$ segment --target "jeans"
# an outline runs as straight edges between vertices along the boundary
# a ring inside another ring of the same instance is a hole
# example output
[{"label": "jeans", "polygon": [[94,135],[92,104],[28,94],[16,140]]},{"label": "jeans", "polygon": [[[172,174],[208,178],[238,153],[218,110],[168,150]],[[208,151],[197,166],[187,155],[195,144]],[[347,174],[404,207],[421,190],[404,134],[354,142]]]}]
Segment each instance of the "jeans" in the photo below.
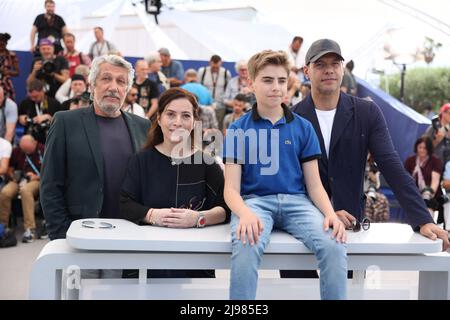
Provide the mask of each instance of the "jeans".
[{"label": "jeans", "polygon": [[264,228],[258,242],[252,246],[236,239],[236,231],[239,224],[239,219],[234,213],[231,219],[232,247],[230,286],[230,299],[250,300],[256,297],[258,275],[257,271],[260,265],[262,256],[266,247],[270,240],[271,231],[275,227],[286,231],[305,244],[305,246],[313,252],[318,260],[320,271],[320,289],[321,299],[331,300],[346,299],[347,291],[347,264],[346,245],[338,242],[331,238],[331,228],[325,232],[323,228],[324,216],[313,204],[307,196],[302,194],[296,195],[278,194],[258,197],[254,196],[245,196],[244,200],[246,204],[262,221]]}]

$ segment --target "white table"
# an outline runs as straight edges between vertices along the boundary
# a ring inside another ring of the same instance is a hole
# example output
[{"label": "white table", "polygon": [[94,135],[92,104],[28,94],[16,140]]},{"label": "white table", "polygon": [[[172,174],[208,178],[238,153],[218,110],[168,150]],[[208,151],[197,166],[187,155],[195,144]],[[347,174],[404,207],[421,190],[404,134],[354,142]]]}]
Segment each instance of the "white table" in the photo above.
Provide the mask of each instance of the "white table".
[{"label": "white table", "polygon": [[[147,226],[139,226],[124,220],[102,219],[89,219],[97,222],[102,221],[111,223],[116,227],[111,229],[90,229],[81,226],[81,220],[73,222],[67,233],[67,240],[58,240],[50,242],[42,251],[34,264],[30,279],[30,299],[58,299],[61,295],[61,274],[63,269],[75,265],[82,269],[141,269],[139,285],[146,285],[145,269],[229,269],[231,248],[229,225],[212,226],[201,229],[176,229]],[[348,254],[348,267],[352,270],[365,270],[374,266],[382,270],[419,270],[419,299],[449,299],[449,284],[450,258],[447,253],[440,253],[442,240],[432,241],[415,232],[408,225],[385,223],[387,224],[372,224],[369,231],[348,232],[347,250]],[[313,254],[301,243],[287,233],[275,231],[267,248],[260,269],[317,269],[317,263]]]}]

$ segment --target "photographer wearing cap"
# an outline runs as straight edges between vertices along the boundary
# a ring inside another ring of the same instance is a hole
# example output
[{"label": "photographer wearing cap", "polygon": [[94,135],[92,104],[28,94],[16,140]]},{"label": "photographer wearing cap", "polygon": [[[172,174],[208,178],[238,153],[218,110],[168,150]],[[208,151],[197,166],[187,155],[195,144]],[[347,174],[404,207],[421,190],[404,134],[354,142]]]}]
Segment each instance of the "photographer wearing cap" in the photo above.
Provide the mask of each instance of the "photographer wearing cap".
[{"label": "photographer wearing cap", "polygon": [[333,201],[334,209],[346,226],[351,226],[352,222],[363,218],[365,199],[364,195],[363,184],[367,155],[370,151],[382,174],[394,192],[395,196],[406,213],[409,223],[414,230],[419,230],[422,235],[434,240],[438,238],[443,239],[443,250],[447,250],[449,243],[447,232],[435,224],[431,217],[414,181],[404,168],[398,154],[395,150],[383,115],[379,107],[373,102],[348,95],[340,91],[342,81],[344,73],[343,57],[338,43],[329,39],[322,39],[313,43],[306,54],[304,72],[311,82],[311,94],[295,106],[293,110],[311,122],[319,138],[322,154],[319,164],[319,168],[322,182],[329,196]]},{"label": "photographer wearing cap", "polygon": [[62,109],[65,110],[74,109],[70,107],[72,104],[76,104],[78,106],[81,100],[82,100],[86,103],[82,104],[88,106],[90,102],[90,94],[87,90],[86,80],[85,80],[84,76],[78,74],[74,74],[71,78],[70,92],[73,96],[72,98],[67,100],[62,103]]},{"label": "photographer wearing cap", "polygon": [[39,79],[45,83],[45,91],[48,96],[54,98],[57,90],[61,85],[64,82],[69,78],[69,69],[67,60],[60,56],[56,56],[54,46],[51,40],[47,39],[41,39],[39,42],[39,49],[41,56],[34,59],[32,63],[32,70],[26,82],[36,79]]},{"label": "photographer wearing cap", "polygon": [[434,150],[434,154],[445,163],[450,160],[450,133],[449,135],[450,127],[450,103],[445,103],[440,109],[439,115],[435,116],[432,120],[432,125],[426,130],[425,135],[431,138],[433,143]]},{"label": "photographer wearing cap", "polygon": [[19,119],[19,123],[26,128],[26,132],[34,136],[35,139],[41,143],[45,144],[48,128],[54,114],[58,111],[62,110],[62,108],[58,101],[45,95],[43,83],[39,80],[36,79],[29,82],[27,86],[28,97],[20,103],[18,110]]}]

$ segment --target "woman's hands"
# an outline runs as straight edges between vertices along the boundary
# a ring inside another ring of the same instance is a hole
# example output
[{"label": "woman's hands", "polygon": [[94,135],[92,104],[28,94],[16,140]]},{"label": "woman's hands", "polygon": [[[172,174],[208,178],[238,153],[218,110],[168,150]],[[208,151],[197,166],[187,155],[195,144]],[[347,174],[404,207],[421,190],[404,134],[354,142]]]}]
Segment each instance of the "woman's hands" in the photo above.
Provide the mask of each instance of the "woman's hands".
[{"label": "woman's hands", "polygon": [[159,226],[175,228],[187,228],[196,227],[199,216],[199,212],[188,209],[170,208],[165,209],[153,209],[148,221],[151,224]]}]

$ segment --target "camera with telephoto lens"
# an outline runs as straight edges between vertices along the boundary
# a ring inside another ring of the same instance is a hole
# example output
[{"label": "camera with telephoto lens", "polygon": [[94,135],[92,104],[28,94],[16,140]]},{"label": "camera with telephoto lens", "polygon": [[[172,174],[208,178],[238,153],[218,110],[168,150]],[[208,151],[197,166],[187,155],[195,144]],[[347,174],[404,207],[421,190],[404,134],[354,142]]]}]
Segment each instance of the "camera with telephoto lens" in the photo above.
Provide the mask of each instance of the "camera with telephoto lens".
[{"label": "camera with telephoto lens", "polygon": [[56,71],[56,66],[54,62],[52,61],[44,61],[42,67],[42,72],[47,75],[51,75],[52,73]]},{"label": "camera with telephoto lens", "polygon": [[29,133],[36,132],[42,132],[47,130],[50,126],[50,120],[46,120],[40,123],[38,123],[34,122],[32,118],[27,117],[26,120],[26,126],[28,127],[28,131]]},{"label": "camera with telephoto lens", "polygon": [[434,193],[432,188],[428,187],[426,187],[421,190],[421,195],[424,200],[430,200],[434,197],[433,193]]},{"label": "camera with telephoto lens", "polygon": [[442,186],[441,189],[442,194],[439,196],[437,200],[440,205],[442,205],[448,202],[449,202],[450,199],[449,194],[448,194],[446,189]]},{"label": "camera with telephoto lens", "polygon": [[81,102],[82,105],[89,105],[90,101],[90,93],[86,91],[72,98],[72,103],[78,104]]}]

